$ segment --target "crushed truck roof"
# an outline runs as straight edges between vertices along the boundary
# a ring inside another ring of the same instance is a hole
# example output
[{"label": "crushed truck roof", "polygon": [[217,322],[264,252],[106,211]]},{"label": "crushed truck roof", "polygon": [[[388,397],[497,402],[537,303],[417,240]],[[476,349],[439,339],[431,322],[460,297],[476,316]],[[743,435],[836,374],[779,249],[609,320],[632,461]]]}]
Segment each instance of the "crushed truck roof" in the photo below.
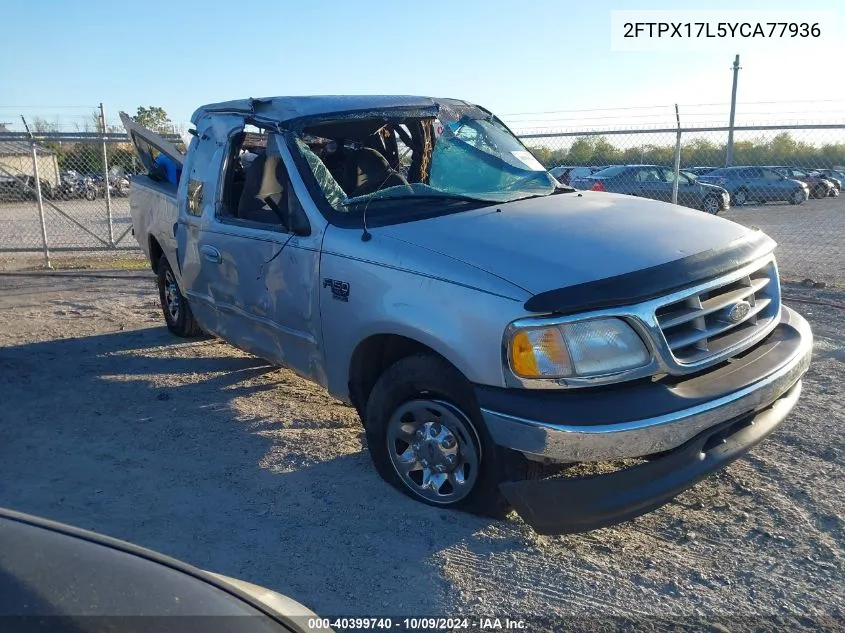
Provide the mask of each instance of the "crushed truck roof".
[{"label": "crushed truck roof", "polygon": [[309,117],[385,109],[434,109],[441,105],[468,106],[475,105],[464,101],[453,99],[443,99],[419,96],[387,95],[326,95],[324,96],[284,96],[261,98],[251,98],[204,105],[197,109],[191,117],[192,123],[196,124],[204,115],[212,113],[242,113],[280,122],[284,122]]}]

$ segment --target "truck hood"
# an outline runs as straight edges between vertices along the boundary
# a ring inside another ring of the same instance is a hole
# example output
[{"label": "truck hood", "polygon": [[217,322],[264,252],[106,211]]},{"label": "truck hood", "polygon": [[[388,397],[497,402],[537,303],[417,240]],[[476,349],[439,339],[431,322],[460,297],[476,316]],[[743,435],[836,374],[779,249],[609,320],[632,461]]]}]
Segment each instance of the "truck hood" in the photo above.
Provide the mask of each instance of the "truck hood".
[{"label": "truck hood", "polygon": [[[385,236],[421,247],[488,272],[534,294],[620,276],[655,267],[710,251],[723,251],[733,243],[756,232],[735,223],[697,211],[661,202],[616,194],[583,191],[513,202],[421,221],[382,227],[378,231]],[[766,239],[765,249],[771,250],[775,243]]]}]

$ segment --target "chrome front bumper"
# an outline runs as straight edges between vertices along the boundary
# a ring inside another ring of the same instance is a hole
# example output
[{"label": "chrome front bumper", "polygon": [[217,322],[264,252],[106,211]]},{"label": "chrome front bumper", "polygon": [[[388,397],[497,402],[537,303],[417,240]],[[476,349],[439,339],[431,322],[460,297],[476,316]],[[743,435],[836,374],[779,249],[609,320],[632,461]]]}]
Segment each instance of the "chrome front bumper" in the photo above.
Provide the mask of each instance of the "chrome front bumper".
[{"label": "chrome front bumper", "polygon": [[[604,461],[653,455],[677,448],[708,429],[725,422],[769,407],[796,385],[809,367],[812,352],[813,338],[809,324],[799,314],[784,306],[778,328],[788,334],[788,356],[783,358],[774,353],[761,354],[755,361],[757,372],[762,366],[766,369],[754,382],[734,391],[725,388],[722,393],[695,405],[659,415],[607,424],[584,420],[584,424],[559,424],[531,418],[514,411],[504,412],[490,409],[480,397],[482,415],[495,443],[521,452],[532,458],[561,462]],[[718,370],[725,375],[719,379],[730,384],[732,373],[738,378],[734,385],[741,384],[741,368],[733,369],[733,364]],[[613,406],[614,390],[605,389],[599,397],[609,400],[609,405]],[[793,398],[777,404],[780,410],[787,404],[790,410],[797,399]],[[771,366],[767,365],[767,356],[771,358]],[[785,416],[789,411],[779,411]],[[758,345],[766,345],[766,339]]]}]

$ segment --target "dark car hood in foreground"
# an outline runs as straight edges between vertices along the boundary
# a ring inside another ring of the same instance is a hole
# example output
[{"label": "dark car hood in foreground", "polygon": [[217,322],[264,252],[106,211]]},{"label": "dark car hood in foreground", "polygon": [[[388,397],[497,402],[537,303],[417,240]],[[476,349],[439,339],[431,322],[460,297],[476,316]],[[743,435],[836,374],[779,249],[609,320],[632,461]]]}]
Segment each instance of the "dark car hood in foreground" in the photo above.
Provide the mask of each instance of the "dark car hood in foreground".
[{"label": "dark car hood in foreground", "polygon": [[274,631],[308,631],[307,622],[315,614],[295,600],[254,584],[204,571],[142,547],[51,521],[0,508],[0,620],[6,624],[21,623],[30,618],[30,629],[61,633],[98,633],[105,630],[213,631],[223,633],[270,633]]},{"label": "dark car hood in foreground", "polygon": [[383,227],[380,233],[442,254],[488,272],[534,294],[629,274],[712,251],[725,252],[735,242],[759,236],[761,244],[754,251],[771,250],[775,242],[738,224],[697,211],[662,202],[615,194],[586,191],[525,200],[421,221]]}]

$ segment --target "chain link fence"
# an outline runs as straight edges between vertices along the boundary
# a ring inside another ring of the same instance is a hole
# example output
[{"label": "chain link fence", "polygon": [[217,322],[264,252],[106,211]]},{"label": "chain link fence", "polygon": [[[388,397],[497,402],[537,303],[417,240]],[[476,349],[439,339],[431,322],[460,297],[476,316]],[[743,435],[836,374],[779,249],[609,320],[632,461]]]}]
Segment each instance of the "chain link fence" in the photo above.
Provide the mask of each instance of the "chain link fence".
[{"label": "chain link fence", "polygon": [[[579,188],[599,188],[666,200],[705,210],[705,199],[692,193],[704,181],[730,191],[730,209],[718,211],[719,215],[746,225],[759,227],[779,242],[778,255],[782,276],[799,281],[809,279],[845,287],[845,196],[838,195],[845,180],[845,125],[791,125],[734,127],[732,165],[756,170],[733,169],[731,175],[718,171],[725,166],[729,133],[728,127],[645,128],[598,130],[523,130],[518,133],[537,158],[563,182]],[[87,132],[26,134],[0,131],[0,253],[42,254],[45,262],[51,253],[78,252],[138,252],[131,231],[128,196],[129,182],[142,168],[124,134]],[[618,183],[594,177],[596,170],[612,165],[654,165],[661,169],[640,170],[622,191]],[[800,204],[795,204],[796,179],[807,186]],[[166,137],[178,144],[178,134]]]},{"label": "chain link fence", "polygon": [[[138,246],[131,237],[131,220],[128,199],[130,180],[143,169],[124,133],[35,133],[0,132],[0,252],[15,253],[41,252],[48,264],[51,253],[133,250]],[[179,143],[178,134],[167,139]]]},{"label": "chain link fence", "polygon": [[[762,229],[779,243],[777,254],[782,277],[787,280],[845,285],[845,196],[839,195],[845,182],[845,124],[796,124],[734,127],[731,167],[726,169],[730,131],[728,127],[692,127],[589,130],[524,130],[519,133],[524,143],[559,180],[578,189],[604,190],[668,201],[711,212],[740,223]],[[729,209],[718,207],[707,184],[727,189]]]}]

